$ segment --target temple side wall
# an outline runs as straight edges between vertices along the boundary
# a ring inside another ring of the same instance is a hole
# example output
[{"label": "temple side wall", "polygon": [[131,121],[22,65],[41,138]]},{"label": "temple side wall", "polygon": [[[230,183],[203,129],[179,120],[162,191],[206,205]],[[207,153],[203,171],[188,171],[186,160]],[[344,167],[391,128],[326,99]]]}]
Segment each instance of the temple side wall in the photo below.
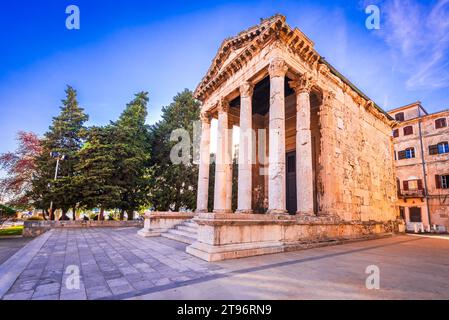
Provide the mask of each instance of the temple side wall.
[{"label": "temple side wall", "polygon": [[332,93],[325,97],[320,111],[321,131],[322,136],[321,145],[320,167],[323,169],[320,175],[319,191],[320,201],[320,213],[325,214],[336,215],[345,221],[384,221],[395,220],[397,215],[395,204],[397,194],[393,158],[391,127],[363,107],[356,104],[350,94],[337,86],[328,86]]}]

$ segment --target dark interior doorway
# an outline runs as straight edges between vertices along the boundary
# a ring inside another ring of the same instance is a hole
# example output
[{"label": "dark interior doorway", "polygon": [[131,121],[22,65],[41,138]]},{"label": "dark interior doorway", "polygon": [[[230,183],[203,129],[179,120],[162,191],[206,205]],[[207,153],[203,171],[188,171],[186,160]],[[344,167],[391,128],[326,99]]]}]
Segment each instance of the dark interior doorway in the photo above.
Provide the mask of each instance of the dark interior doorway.
[{"label": "dark interior doorway", "polygon": [[296,214],[297,210],[297,204],[296,181],[296,152],[294,151],[287,154],[286,157],[286,201],[287,209],[288,213],[292,215]]}]

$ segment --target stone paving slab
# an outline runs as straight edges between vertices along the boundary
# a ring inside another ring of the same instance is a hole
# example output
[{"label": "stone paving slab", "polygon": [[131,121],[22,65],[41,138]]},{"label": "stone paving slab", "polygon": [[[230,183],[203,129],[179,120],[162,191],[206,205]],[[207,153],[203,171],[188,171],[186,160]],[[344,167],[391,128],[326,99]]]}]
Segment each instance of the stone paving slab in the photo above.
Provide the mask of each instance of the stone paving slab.
[{"label": "stone paving slab", "polygon": [[[174,285],[189,280],[205,277],[216,272],[217,267],[187,254],[185,250],[186,245],[164,238],[144,238],[137,236],[138,228],[104,229],[88,228],[90,229],[56,229],[46,236],[45,242],[42,246],[32,257],[18,277],[4,296],[4,300],[56,300],[114,299],[122,295],[136,295],[158,286]],[[67,272],[71,268],[79,269],[79,289],[72,288],[73,273]]]},{"label": "stone paving slab", "polygon": [[[142,238],[136,235],[137,228],[124,229],[67,229],[55,230],[44,239],[40,249],[29,255],[29,260],[10,287],[3,299],[8,300],[164,299],[367,299],[449,299],[449,241],[440,239],[405,236],[278,254],[212,263],[208,263],[185,253],[185,244],[164,238]],[[366,275],[365,270],[368,265],[378,265],[381,272],[381,290],[369,290],[365,287]],[[74,266],[80,270],[79,289],[70,289],[71,274],[65,271]]]}]

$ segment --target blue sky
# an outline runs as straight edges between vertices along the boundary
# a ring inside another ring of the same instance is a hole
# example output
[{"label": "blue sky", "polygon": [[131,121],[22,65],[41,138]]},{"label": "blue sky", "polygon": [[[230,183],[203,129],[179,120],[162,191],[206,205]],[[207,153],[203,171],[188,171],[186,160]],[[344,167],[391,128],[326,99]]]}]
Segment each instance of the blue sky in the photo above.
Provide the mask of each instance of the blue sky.
[{"label": "blue sky", "polygon": [[[352,1],[289,1],[285,0],[265,1],[210,1],[88,0],[29,0],[1,1],[0,13],[0,153],[15,149],[15,133],[20,130],[33,131],[42,135],[47,129],[53,116],[57,115],[66,84],[70,84],[78,90],[80,103],[90,115],[89,124],[105,124],[117,118],[134,93],[143,90],[150,92],[149,124],[158,120],[162,106],[170,103],[173,96],[185,88],[194,89],[206,71],[222,40],[258,23],[260,18],[268,17],[278,12],[287,16],[287,22],[293,27],[297,26],[313,40],[317,51],[378,104],[388,110],[418,100],[431,112],[449,108],[449,0],[421,1],[414,0]],[[364,11],[368,4],[378,4],[381,14],[381,30],[368,30],[365,26],[366,15]],[[65,27],[65,8],[72,4],[78,5],[81,12],[81,29],[69,31]]]}]

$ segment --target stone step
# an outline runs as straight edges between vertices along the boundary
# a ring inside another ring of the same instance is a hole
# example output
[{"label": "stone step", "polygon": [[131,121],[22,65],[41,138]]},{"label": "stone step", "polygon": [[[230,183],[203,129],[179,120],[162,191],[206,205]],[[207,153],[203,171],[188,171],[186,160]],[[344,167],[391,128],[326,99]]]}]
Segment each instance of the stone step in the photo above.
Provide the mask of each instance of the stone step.
[{"label": "stone step", "polygon": [[175,229],[171,229],[166,232],[169,233],[181,235],[186,237],[190,237],[196,240],[197,234],[196,232],[188,232],[183,230]]},{"label": "stone step", "polygon": [[194,228],[198,228],[198,224],[196,222],[192,221],[187,221],[183,223],[182,224],[182,225],[187,226]]},{"label": "stone step", "polygon": [[[160,235],[162,236],[169,239],[184,243],[189,244],[193,244],[196,240],[195,238],[183,236],[183,235],[167,232]],[[170,229],[169,231],[171,231]]]},{"label": "stone step", "polygon": [[198,229],[197,227],[193,227],[184,225],[180,225],[176,227],[176,229],[184,231],[191,233],[196,234]]}]

